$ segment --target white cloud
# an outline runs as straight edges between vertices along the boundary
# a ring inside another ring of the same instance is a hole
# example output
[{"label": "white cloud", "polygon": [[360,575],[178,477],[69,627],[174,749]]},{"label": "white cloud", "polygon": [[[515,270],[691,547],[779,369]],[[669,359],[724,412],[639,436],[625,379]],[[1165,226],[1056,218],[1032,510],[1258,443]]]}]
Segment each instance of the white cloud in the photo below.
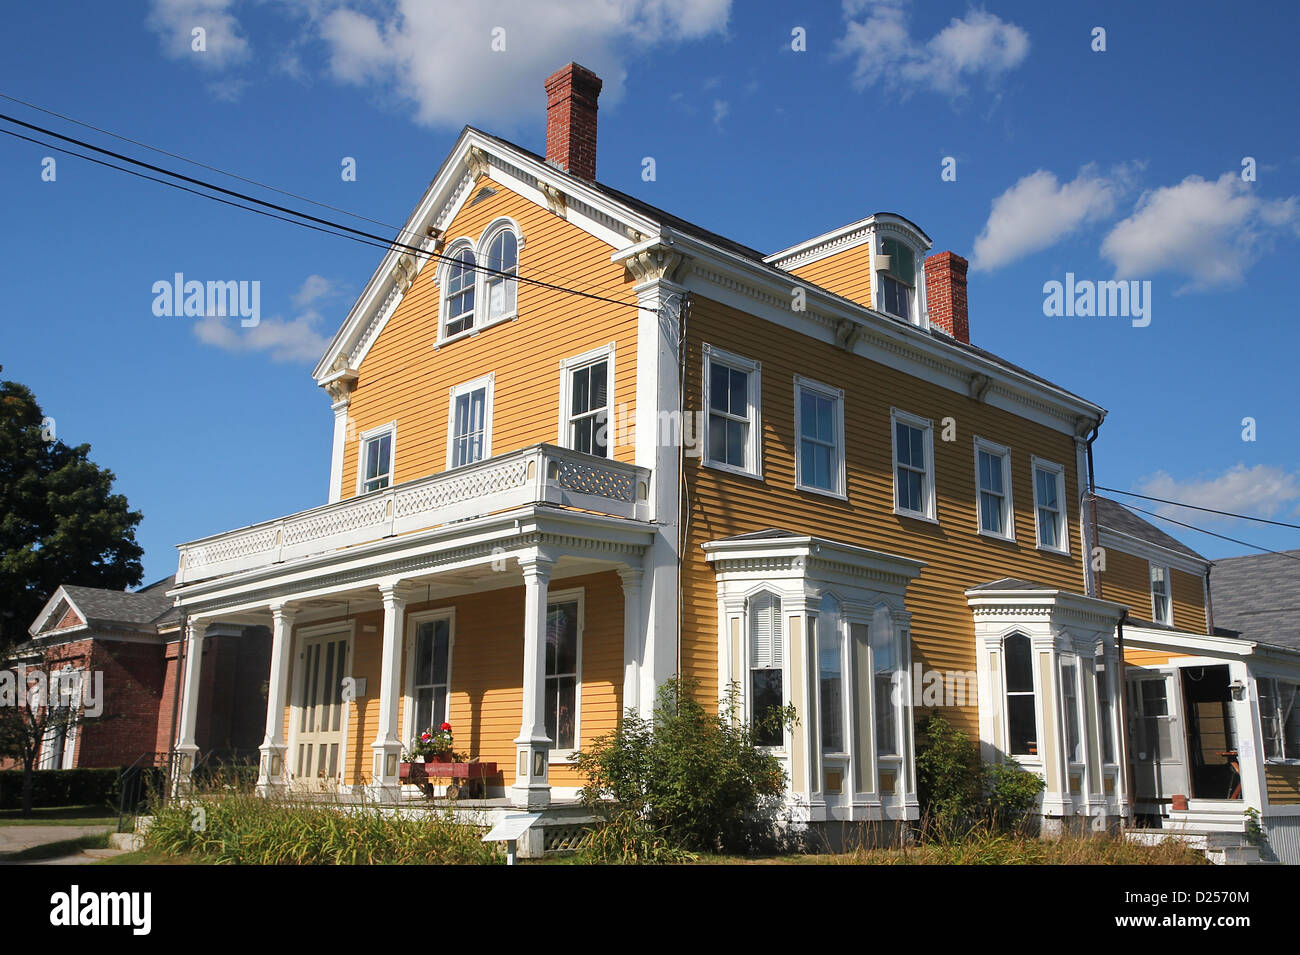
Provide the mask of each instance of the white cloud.
[{"label": "white cloud", "polygon": [[713,102],[713,123],[717,126],[721,126],[723,121],[729,113],[729,105],[728,101],[716,98]]},{"label": "white cloud", "polygon": [[1086,166],[1071,182],[1061,183],[1053,173],[1040,169],[1022,178],[993,201],[989,218],[974,243],[971,264],[974,269],[996,269],[1020,258],[1048,247],[1080,228],[1083,224],[1112,214],[1118,197],[1126,188],[1131,176],[1131,167],[1120,167],[1108,176],[1099,174],[1093,166]]},{"label": "white cloud", "polygon": [[[202,68],[218,70],[246,61],[249,56],[249,44],[242,34],[240,24],[230,10],[234,0],[152,0],[146,23],[158,36],[164,55],[174,59],[189,58]],[[193,32],[198,27],[204,31],[204,51],[193,50],[194,37]]]},{"label": "white cloud", "polygon": [[[605,79],[602,103],[616,103],[622,94],[627,56],[725,31],[732,0],[511,0],[460,4],[450,16],[448,4],[417,0],[287,0],[281,4],[261,6],[293,18],[302,34],[325,48],[327,74],[339,82],[385,91],[414,106],[414,119],[425,125],[459,126],[467,121],[507,123],[540,115],[544,104],[541,80],[571,60],[577,60]],[[233,0],[153,0],[149,24],[161,36],[166,54],[178,58],[189,52],[189,31],[202,19],[208,22],[209,66],[228,66],[247,58],[248,46],[231,11]],[[293,59],[269,66],[303,79],[309,70],[296,43]],[[214,57],[214,38],[222,52]]]},{"label": "white cloud", "polygon": [[846,31],[835,47],[840,55],[857,57],[852,82],[858,90],[879,82],[893,88],[920,88],[957,96],[967,92],[967,81],[982,75],[991,80],[1017,67],[1027,57],[1030,45],[1028,34],[1022,28],[983,10],[970,10],[964,18],[954,18],[940,32],[924,42],[912,37],[906,11],[907,0],[845,0]]},{"label": "white cloud", "polygon": [[[1248,468],[1241,462],[1216,477],[1179,481],[1164,471],[1158,471],[1138,482],[1137,491],[1145,495],[1213,509],[1268,518],[1285,511],[1300,502],[1300,473],[1290,473],[1281,468],[1261,464]],[[1165,504],[1142,504],[1138,506],[1189,523],[1203,524],[1228,521],[1233,519],[1203,512],[1195,512]]]},{"label": "white cloud", "polygon": [[339,283],[314,274],[307,278],[291,300],[298,313],[289,319],[279,316],[263,319],[257,325],[246,328],[241,326],[239,318],[206,317],[195,324],[194,333],[200,342],[234,353],[267,353],[272,360],[278,362],[318,361],[329,344],[330,336],[322,332],[323,317],[317,309],[307,306],[336,296],[340,291]]},{"label": "white cloud", "polygon": [[1158,188],[1142,194],[1132,215],[1116,224],[1102,242],[1101,254],[1114,264],[1117,278],[1144,277],[1163,270],[1184,274],[1190,281],[1180,291],[1235,284],[1270,245],[1276,235],[1288,229],[1300,235],[1300,198],[1295,196],[1278,200],[1264,200],[1255,194],[1256,187],[1230,172],[1211,182],[1193,174],[1176,185]]}]

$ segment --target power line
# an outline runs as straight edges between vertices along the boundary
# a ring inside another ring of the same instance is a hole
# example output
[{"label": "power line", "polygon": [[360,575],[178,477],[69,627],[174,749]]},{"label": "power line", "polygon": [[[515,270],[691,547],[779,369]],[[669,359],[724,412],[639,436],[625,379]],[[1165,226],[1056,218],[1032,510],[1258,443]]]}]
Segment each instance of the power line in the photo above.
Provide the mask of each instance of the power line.
[{"label": "power line", "polygon": [[1298,556],[1288,553],[1274,550],[1210,531],[1131,505],[1124,505],[1132,510],[1211,536],[1266,553],[1287,557],[1296,560],[1300,560]]},{"label": "power line", "polygon": [[1097,486],[1097,489],[1111,493],[1115,493],[1180,507],[1266,524],[1300,530],[1300,525],[1261,518],[1168,500],[1116,489]]},{"label": "power line", "polygon": [[[383,249],[400,248],[414,255],[459,263],[457,258],[380,236],[270,202],[130,157],[19,119],[0,112],[0,119],[110,157],[198,186],[304,220],[308,223],[313,223],[347,233],[346,238],[359,237],[366,244],[382,243]],[[481,265],[476,263],[469,269],[577,296],[629,308],[640,308],[637,304],[618,300]],[[184,190],[209,198],[218,198],[190,190]],[[55,148],[50,144],[29,139],[49,148]],[[101,163],[121,171],[121,167],[111,164]],[[247,208],[236,203],[224,202],[239,208]]]},{"label": "power line", "polygon": [[[242,182],[322,208],[377,225],[392,229],[401,234],[423,238],[415,231],[336,206],[233,172],[106,129],[68,115],[11,95],[0,92],[0,97],[28,108],[60,119],[73,124],[162,155],[170,157]],[[590,282],[582,283],[572,291],[584,290],[604,280],[598,278]]]}]

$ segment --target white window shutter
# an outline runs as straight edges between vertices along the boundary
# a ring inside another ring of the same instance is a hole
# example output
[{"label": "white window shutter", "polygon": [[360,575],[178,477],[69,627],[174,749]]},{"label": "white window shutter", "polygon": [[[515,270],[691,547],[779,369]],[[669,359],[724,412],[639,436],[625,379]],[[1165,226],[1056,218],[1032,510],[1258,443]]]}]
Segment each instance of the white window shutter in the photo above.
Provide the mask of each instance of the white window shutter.
[{"label": "white window shutter", "polygon": [[763,593],[752,599],[750,607],[751,667],[762,669],[780,669],[783,665],[783,642],[781,638],[780,615],[780,599],[769,593]]}]

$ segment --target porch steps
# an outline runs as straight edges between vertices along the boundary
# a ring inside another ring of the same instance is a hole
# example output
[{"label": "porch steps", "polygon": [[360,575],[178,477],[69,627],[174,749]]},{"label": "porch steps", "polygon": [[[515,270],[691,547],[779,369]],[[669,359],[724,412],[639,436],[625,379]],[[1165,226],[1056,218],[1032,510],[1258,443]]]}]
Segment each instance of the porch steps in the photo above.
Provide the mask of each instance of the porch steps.
[{"label": "porch steps", "polygon": [[144,835],[150,827],[153,821],[153,816],[138,816],[135,821],[134,831],[125,833],[110,833],[109,838],[109,844],[111,848],[129,851],[137,851],[143,848],[144,840]]},{"label": "porch steps", "polygon": [[1125,839],[1130,842],[1148,845],[1157,845],[1166,840],[1172,839],[1203,853],[1209,862],[1216,865],[1247,865],[1270,864],[1261,858],[1259,847],[1250,843],[1244,832],[1204,831],[1172,827],[1167,829],[1136,829],[1124,831]]}]

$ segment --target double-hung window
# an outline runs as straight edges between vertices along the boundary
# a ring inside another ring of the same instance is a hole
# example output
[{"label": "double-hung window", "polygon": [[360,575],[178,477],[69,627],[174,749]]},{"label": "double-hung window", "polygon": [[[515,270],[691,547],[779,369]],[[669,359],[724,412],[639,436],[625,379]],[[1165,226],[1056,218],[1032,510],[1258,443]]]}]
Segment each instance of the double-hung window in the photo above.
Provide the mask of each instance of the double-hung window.
[{"label": "double-hung window", "polygon": [[760,443],[760,363],[706,345],[704,349],[704,387],[703,392],[706,434],[705,443],[705,462],[711,466],[761,478]]},{"label": "double-hung window", "polygon": [[474,325],[477,277],[476,257],[473,249],[466,246],[452,252],[445,282],[444,336],[451,336],[471,329]]},{"label": "double-hung window", "polygon": [[844,391],[795,376],[795,407],[798,448],[796,462],[796,485],[799,489],[815,491],[842,497],[845,493],[844,416]]},{"label": "double-hung window", "polygon": [[1020,633],[1013,633],[1005,639],[1003,647],[1007,748],[1009,754],[1019,756],[1038,756],[1037,705],[1033,672],[1033,657],[1030,637]]},{"label": "double-hung window", "polygon": [[394,423],[390,423],[365,433],[360,438],[359,483],[358,493],[367,493],[386,488],[392,483],[393,454],[393,446],[396,428]]},{"label": "double-hung window", "polygon": [[976,437],[975,442],[975,456],[977,489],[978,527],[981,534],[1014,541],[1013,509],[1011,487],[1010,453],[1008,449]]},{"label": "double-hung window", "polygon": [[762,746],[781,746],[784,742],[784,730],[779,719],[779,712],[784,704],[784,642],[780,599],[773,594],[764,592],[752,598],[749,605],[750,683],[749,713],[754,742]]},{"label": "double-hung window", "polygon": [[1273,678],[1259,678],[1257,685],[1265,759],[1300,761],[1300,685]]},{"label": "double-hung window", "polygon": [[451,388],[448,433],[448,468],[454,468],[477,462],[491,455],[491,427],[494,374]]},{"label": "double-hung window", "polygon": [[610,456],[613,444],[611,439],[613,346],[611,345],[566,361],[561,382],[561,444],[575,450],[603,457]]},{"label": "double-hung window", "polygon": [[881,310],[905,321],[915,322],[915,291],[916,275],[915,252],[910,246],[895,239],[887,239],[881,242],[881,254],[888,257],[888,267],[877,272],[881,282]]},{"label": "double-hung window", "polygon": [[487,246],[487,269],[485,273],[487,320],[492,321],[503,318],[514,313],[516,309],[518,262],[518,241],[514,232],[508,228],[504,228],[489,240]]},{"label": "double-hung window", "polygon": [[930,421],[896,409],[891,409],[891,422],[894,465],[895,513],[930,520],[935,520],[932,426]]},{"label": "double-hung window", "polygon": [[1068,542],[1066,518],[1064,468],[1060,465],[1034,458],[1032,458],[1037,539],[1037,547],[1068,554]]},{"label": "double-hung window", "polygon": [[1073,763],[1082,763],[1084,759],[1080,713],[1081,701],[1079,675],[1079,665],[1077,657],[1072,656],[1061,658],[1061,671],[1062,703],[1065,728],[1066,753],[1067,761]]},{"label": "double-hung window", "polygon": [[451,654],[451,616],[444,613],[435,619],[416,619],[411,661],[410,694],[414,709],[414,721],[411,731],[412,736],[431,729],[436,730],[447,718],[447,711]]},{"label": "double-hung window", "polygon": [[871,650],[873,677],[872,692],[874,704],[877,755],[883,757],[895,757],[900,755],[899,734],[899,715],[905,701],[901,698],[902,688],[898,685],[902,675],[899,648],[899,636],[886,613],[876,613],[869,630],[869,641]]},{"label": "double-hung window", "polygon": [[1170,576],[1168,567],[1150,564],[1150,585],[1152,602],[1153,618],[1155,622],[1172,626],[1172,606],[1170,594],[1169,581]]},{"label": "double-hung window", "polygon": [[546,633],[545,714],[547,734],[558,751],[571,751],[575,748],[578,735],[582,610],[581,598],[577,595],[562,596],[551,599],[548,603]]},{"label": "double-hung window", "polygon": [[833,596],[828,594],[822,597],[815,620],[818,658],[821,743],[824,752],[834,754],[845,754],[844,644],[839,605]]},{"label": "double-hung window", "polygon": [[1098,717],[1100,728],[1101,755],[1103,764],[1109,765],[1116,762],[1113,716],[1112,695],[1108,666],[1103,658],[1097,657],[1095,665],[1095,679]]}]

